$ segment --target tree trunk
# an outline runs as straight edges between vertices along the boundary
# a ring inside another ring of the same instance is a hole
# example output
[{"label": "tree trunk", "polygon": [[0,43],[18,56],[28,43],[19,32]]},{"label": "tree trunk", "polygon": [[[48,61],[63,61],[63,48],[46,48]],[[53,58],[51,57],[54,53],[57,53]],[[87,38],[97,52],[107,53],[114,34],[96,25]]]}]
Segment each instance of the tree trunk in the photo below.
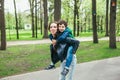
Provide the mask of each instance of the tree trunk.
[{"label": "tree trunk", "polygon": [[36,31],[35,29],[36,33],[36,39],[37,37],[37,0],[35,0],[35,27]]},{"label": "tree trunk", "polygon": [[93,43],[98,43],[97,28],[96,21],[96,0],[92,0],[92,19],[93,31]]},{"label": "tree trunk", "polygon": [[30,7],[31,19],[32,31],[32,37],[35,37],[34,24],[34,0],[29,0]]},{"label": "tree trunk", "polygon": [[116,48],[116,28],[115,30],[116,26],[115,23],[116,25],[116,12],[117,0],[111,0],[110,9],[110,34],[109,39],[110,37],[109,47],[112,48]]},{"label": "tree trunk", "polygon": [[48,38],[48,27],[47,29],[48,25],[48,18],[47,5],[47,0],[43,0],[44,13],[44,33],[43,38]]},{"label": "tree trunk", "polygon": [[5,22],[4,9],[4,0],[0,0],[0,49],[2,50],[6,50],[6,35],[5,26]]},{"label": "tree trunk", "polygon": [[54,0],[54,21],[57,21],[61,19],[61,0]]},{"label": "tree trunk", "polygon": [[74,0],[74,19],[73,23],[74,21],[73,31],[73,35],[76,36],[76,20],[77,14],[76,16],[77,12],[77,9],[76,11],[77,6],[77,2],[78,1]]},{"label": "tree trunk", "polygon": [[76,29],[77,33],[77,36],[79,36],[79,26],[80,28],[79,19],[79,7],[80,3],[79,5],[79,0],[77,0],[77,7],[76,5],[77,9],[76,11],[77,19],[77,31]]},{"label": "tree trunk", "polygon": [[108,14],[109,8],[108,10],[109,6],[109,0],[106,0],[106,32],[105,36],[109,36],[109,35],[108,32],[109,34],[108,29]]},{"label": "tree trunk", "polygon": [[14,6],[15,14],[16,26],[16,35],[18,40],[19,38],[19,32],[18,29],[19,31],[18,26],[18,21],[16,8],[16,2],[17,1],[13,0],[14,2]]},{"label": "tree trunk", "polygon": [[43,24],[42,26],[43,23],[43,19],[42,21],[43,17],[42,14],[43,16],[42,9],[42,1],[40,0],[40,11],[41,9],[40,16],[40,30],[41,36],[43,34],[42,29]]}]

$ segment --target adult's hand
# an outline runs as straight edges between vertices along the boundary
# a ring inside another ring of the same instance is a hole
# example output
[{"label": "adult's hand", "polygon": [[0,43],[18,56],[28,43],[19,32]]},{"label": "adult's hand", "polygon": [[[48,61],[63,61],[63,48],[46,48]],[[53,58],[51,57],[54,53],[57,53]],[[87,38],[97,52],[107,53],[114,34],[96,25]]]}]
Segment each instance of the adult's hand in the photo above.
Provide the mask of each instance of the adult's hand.
[{"label": "adult's hand", "polygon": [[56,45],[56,40],[54,38],[52,41],[53,46],[54,45]]}]

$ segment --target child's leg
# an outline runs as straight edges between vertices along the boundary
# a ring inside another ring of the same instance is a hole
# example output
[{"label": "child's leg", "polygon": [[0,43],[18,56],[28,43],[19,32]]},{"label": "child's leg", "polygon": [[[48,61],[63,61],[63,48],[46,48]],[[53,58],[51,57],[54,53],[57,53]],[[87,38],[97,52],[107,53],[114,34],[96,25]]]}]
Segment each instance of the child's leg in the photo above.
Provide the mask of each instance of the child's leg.
[{"label": "child's leg", "polygon": [[67,54],[65,67],[61,74],[65,76],[66,76],[69,71],[69,68],[72,62],[73,56],[73,46],[70,46],[68,49]]},{"label": "child's leg", "polygon": [[69,68],[70,65],[72,61],[73,57],[73,46],[71,46],[68,48],[66,60],[66,64],[65,67],[68,68]]},{"label": "child's leg", "polygon": [[73,54],[75,54],[79,46],[79,43],[81,43],[77,40],[73,38],[69,37],[67,37],[66,40],[67,43],[73,46]]}]

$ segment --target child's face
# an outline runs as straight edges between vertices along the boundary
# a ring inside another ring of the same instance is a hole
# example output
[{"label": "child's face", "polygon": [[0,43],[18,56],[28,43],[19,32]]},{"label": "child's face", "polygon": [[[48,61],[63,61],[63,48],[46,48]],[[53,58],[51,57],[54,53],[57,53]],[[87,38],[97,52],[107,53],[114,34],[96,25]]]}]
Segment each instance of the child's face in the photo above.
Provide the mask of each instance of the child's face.
[{"label": "child's face", "polygon": [[66,25],[62,24],[58,26],[59,31],[62,32],[64,31],[66,27],[64,26]]}]

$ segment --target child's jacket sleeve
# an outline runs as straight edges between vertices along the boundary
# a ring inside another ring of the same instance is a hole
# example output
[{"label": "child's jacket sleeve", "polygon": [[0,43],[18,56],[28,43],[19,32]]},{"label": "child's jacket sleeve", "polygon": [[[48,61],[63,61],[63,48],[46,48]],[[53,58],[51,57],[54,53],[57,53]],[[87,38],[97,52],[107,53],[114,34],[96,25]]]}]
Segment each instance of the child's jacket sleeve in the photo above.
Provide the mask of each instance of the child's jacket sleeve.
[{"label": "child's jacket sleeve", "polygon": [[53,38],[52,34],[50,34],[49,37],[50,40],[54,39]]},{"label": "child's jacket sleeve", "polygon": [[57,43],[64,41],[65,41],[66,37],[70,36],[69,35],[69,32],[63,32],[57,39]]}]

